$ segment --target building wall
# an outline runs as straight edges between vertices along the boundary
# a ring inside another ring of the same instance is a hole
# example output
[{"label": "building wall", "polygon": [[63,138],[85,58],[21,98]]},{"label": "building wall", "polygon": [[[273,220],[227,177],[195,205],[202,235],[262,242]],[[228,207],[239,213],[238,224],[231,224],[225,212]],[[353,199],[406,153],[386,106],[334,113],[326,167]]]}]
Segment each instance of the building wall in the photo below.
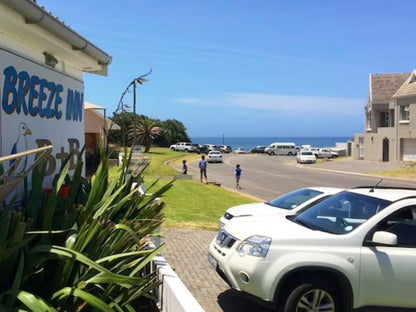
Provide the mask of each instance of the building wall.
[{"label": "building wall", "polygon": [[103,132],[104,122],[104,117],[99,115],[99,114],[92,110],[84,110],[85,114],[85,133],[98,133],[98,134]]},{"label": "building wall", "polygon": [[394,128],[379,128],[377,133],[356,134],[354,138],[353,151],[352,157],[355,159],[360,159],[359,150],[359,138],[363,138],[364,142],[363,146],[364,148],[364,155],[363,159],[367,160],[378,161],[383,161],[383,141],[386,137],[389,141],[389,146],[388,161],[394,161],[395,157],[395,132]]}]

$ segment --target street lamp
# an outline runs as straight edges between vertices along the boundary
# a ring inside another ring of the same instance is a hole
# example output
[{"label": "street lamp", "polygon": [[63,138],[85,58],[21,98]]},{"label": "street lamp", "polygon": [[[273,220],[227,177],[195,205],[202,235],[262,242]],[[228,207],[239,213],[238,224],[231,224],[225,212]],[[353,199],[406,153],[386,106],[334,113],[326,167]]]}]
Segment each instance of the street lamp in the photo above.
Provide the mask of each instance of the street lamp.
[{"label": "street lamp", "polygon": [[138,77],[132,80],[126,88],[124,92],[122,93],[118,106],[116,110],[117,111],[121,108],[122,110],[123,104],[123,99],[125,95],[133,84],[134,97],[133,106],[133,113],[136,114],[136,83],[142,84],[148,80],[145,77],[151,74],[152,72],[152,68],[150,68],[149,72]]},{"label": "street lamp", "polygon": [[[133,87],[133,111],[134,115],[133,116],[135,122],[136,118],[136,83],[142,84],[147,81],[146,77],[152,73],[152,68],[150,68],[149,72],[138,77],[132,80],[121,95],[118,106],[114,114],[119,111],[121,110],[121,113],[124,113],[124,108],[123,99],[126,94],[129,90],[132,85]],[[125,146],[126,144],[125,140],[124,142],[125,137],[124,130],[124,125],[122,125],[122,133],[124,144]],[[110,128],[110,130],[112,125],[111,123]]]},{"label": "street lamp", "polygon": [[133,84],[133,94],[134,98],[133,103],[133,111],[135,117],[136,115],[136,82],[140,84],[142,84],[148,80],[145,77],[151,74],[152,72],[152,68],[150,68],[149,72],[140,76],[132,81],[131,84]]}]

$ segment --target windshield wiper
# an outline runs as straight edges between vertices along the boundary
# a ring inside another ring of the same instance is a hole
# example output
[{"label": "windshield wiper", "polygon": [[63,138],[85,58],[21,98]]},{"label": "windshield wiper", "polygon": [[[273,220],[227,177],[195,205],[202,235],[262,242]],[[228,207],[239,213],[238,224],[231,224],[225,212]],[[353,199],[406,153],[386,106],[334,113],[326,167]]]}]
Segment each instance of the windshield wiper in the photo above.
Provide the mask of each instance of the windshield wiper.
[{"label": "windshield wiper", "polygon": [[304,226],[310,229],[312,229],[309,223],[304,222],[306,221],[299,220],[296,218],[293,219],[294,222]]},{"label": "windshield wiper", "polygon": [[334,232],[324,228],[320,227],[315,224],[311,223],[308,223],[302,220],[298,220],[296,217],[297,216],[295,215],[291,217],[295,217],[293,221],[306,227],[312,230],[316,231],[316,230],[328,233],[335,234]]}]

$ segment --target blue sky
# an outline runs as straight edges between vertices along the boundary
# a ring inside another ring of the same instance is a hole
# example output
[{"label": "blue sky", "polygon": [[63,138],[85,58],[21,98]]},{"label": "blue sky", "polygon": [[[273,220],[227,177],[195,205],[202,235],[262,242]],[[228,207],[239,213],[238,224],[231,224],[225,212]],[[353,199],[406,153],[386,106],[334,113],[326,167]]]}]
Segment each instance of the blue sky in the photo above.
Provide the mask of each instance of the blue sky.
[{"label": "blue sky", "polygon": [[[370,73],[396,73],[411,72],[414,68],[416,42],[412,38],[415,21],[416,2],[409,0],[398,1],[372,0],[329,1],[263,0],[171,0],[67,1],[37,0],[39,4],[77,32],[113,57],[107,78],[85,73],[85,100],[106,107],[110,116],[116,108],[122,93],[133,79],[153,69],[147,83],[137,87],[137,112],[160,120],[177,119],[185,125],[190,136],[259,136],[282,137],[305,136],[351,136],[364,131],[364,108],[367,99]],[[128,93],[124,102],[131,105],[133,101],[132,93]]]}]

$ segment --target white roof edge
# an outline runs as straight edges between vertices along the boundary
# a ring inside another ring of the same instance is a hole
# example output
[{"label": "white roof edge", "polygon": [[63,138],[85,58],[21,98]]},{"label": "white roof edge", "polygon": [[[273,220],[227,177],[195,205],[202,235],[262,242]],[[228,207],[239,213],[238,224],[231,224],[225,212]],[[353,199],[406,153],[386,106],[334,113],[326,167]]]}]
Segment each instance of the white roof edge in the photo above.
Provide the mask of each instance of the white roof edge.
[{"label": "white roof edge", "polygon": [[100,106],[86,101],[84,101],[84,109],[100,109],[105,110],[105,107]]},{"label": "white roof edge", "polygon": [[405,81],[399,88],[392,97],[392,98],[396,98],[399,97],[399,94],[403,87],[408,84],[411,78],[415,73],[415,71],[413,71]]},{"label": "white roof edge", "polygon": [[112,62],[112,57],[84,38],[46,11],[32,0],[0,0],[0,2],[14,10],[25,17],[27,23],[31,23],[36,24],[57,36],[71,45],[74,50],[79,50],[97,60],[98,64],[102,66],[102,70],[94,73],[102,75],[107,75],[107,66]]}]

